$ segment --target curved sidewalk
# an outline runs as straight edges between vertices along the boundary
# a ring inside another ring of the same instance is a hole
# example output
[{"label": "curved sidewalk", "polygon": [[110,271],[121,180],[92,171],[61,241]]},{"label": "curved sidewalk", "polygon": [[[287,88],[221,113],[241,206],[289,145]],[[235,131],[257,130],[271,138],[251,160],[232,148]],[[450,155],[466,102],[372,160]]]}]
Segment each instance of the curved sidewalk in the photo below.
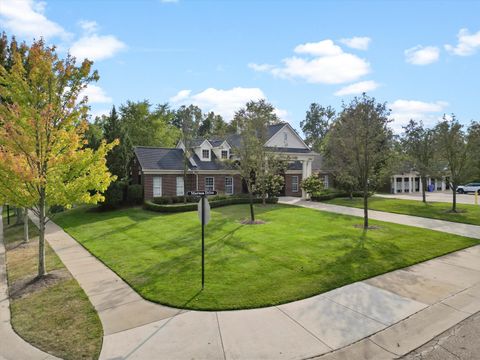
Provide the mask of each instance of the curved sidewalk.
[{"label": "curved sidewalk", "polygon": [[2,207],[0,207],[0,360],[52,360],[57,358],[36,348],[28,343],[15,333],[11,326],[10,319],[10,313],[7,278],[6,271],[6,262],[5,249],[3,237]]},{"label": "curved sidewalk", "polygon": [[283,305],[250,310],[211,312],[179,310],[152,303],[143,299],[112,271],[92,255],[57,225],[51,222],[47,226],[47,240],[85,291],[98,312],[104,328],[104,343],[100,358],[107,359],[303,359],[325,354],[332,359],[341,359],[345,351],[355,351],[356,359],[390,359],[408,353],[472,314],[480,310],[480,246],[474,247],[364,281],[351,284],[317,296]]}]

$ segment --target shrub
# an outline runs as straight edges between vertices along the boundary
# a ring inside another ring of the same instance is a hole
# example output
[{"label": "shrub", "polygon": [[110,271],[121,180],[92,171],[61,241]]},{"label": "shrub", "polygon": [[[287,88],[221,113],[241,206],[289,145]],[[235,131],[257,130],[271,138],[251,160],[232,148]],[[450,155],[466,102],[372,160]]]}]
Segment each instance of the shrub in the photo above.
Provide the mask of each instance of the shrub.
[{"label": "shrub", "polygon": [[134,185],[129,185],[127,188],[127,203],[131,205],[138,205],[142,204],[143,200],[143,186],[139,184],[132,184]]},{"label": "shrub", "polygon": [[319,195],[324,189],[324,183],[318,176],[314,175],[311,176],[306,178],[302,180],[301,185],[301,187],[304,191],[312,196]]},{"label": "shrub", "polygon": [[[144,202],[144,208],[151,211],[170,213],[193,211],[197,210],[197,203],[178,204],[174,204],[170,205],[165,203],[161,204],[155,202],[149,201]],[[237,204],[248,204],[250,200],[246,197],[232,197],[222,196],[218,199],[209,198],[209,203],[211,208]],[[274,204],[278,202],[278,198],[269,198],[265,201],[270,204]],[[254,203],[261,203],[262,199],[258,198],[254,198]]]},{"label": "shrub", "polygon": [[[350,197],[350,192],[343,191],[323,192],[323,191],[311,197],[312,202],[313,201],[322,201],[331,200],[335,198]],[[351,194],[354,197],[363,197],[363,192],[357,191]],[[369,193],[369,197],[373,195],[373,193]]]},{"label": "shrub", "polygon": [[125,190],[127,185],[121,181],[117,181],[111,183],[108,189],[104,192],[105,199],[103,203],[101,203],[101,209],[106,210],[115,209],[121,206],[124,202],[124,196]]},{"label": "shrub", "polygon": [[53,214],[59,213],[64,211],[66,209],[63,206],[59,205],[52,205],[51,207],[50,205],[49,211],[52,215]]}]

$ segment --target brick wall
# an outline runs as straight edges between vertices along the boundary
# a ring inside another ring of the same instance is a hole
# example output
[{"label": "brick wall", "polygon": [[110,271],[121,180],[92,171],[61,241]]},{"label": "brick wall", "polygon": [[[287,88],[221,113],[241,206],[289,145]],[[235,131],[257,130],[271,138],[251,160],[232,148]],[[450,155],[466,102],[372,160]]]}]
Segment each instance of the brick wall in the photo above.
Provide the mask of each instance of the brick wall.
[{"label": "brick wall", "polygon": [[[285,177],[285,195],[288,196],[296,196],[301,197],[302,194],[300,186],[300,183],[302,179],[302,175],[300,174],[286,174]],[[298,192],[293,192],[292,189],[292,177],[294,176],[298,176]]]},{"label": "brick wall", "polygon": [[[143,175],[144,195],[145,200],[151,200],[153,197],[153,177],[158,176],[162,176],[162,196],[176,196],[176,177],[181,175],[172,174],[154,175]],[[225,177],[230,175],[220,174],[210,175],[198,174],[198,190],[205,190],[205,177],[214,177],[214,189],[220,194],[224,194],[225,190]],[[196,176],[192,174],[187,175],[186,183],[187,191],[191,191],[196,190]],[[240,175],[233,175],[234,181],[234,194],[238,194],[242,193],[242,184]]]}]

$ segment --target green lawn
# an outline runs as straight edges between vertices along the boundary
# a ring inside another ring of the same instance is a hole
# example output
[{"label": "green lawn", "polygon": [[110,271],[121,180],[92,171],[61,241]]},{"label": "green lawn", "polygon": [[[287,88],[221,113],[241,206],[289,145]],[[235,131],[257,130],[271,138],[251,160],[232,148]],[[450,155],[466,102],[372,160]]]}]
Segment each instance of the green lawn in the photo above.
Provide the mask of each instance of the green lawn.
[{"label": "green lawn", "polygon": [[[430,218],[476,225],[480,225],[480,205],[457,204],[458,213],[451,213],[451,203],[433,202],[425,204],[423,202],[414,200],[390,199],[379,197],[371,197],[369,200],[369,209],[389,212]],[[336,199],[325,201],[325,203],[361,208],[363,208],[363,198],[355,198],[352,200],[348,198],[336,198]]]},{"label": "green lawn", "polygon": [[356,225],[361,223],[362,219],[283,205],[256,206],[257,217],[267,222],[261,225],[241,225],[240,220],[248,215],[248,205],[235,205],[212,210],[212,220],[206,228],[206,288],[201,292],[201,247],[199,222],[196,212],[173,214],[161,214],[136,208],[107,212],[99,212],[84,208],[79,208],[58,215],[55,221],[116,272],[147,299],[176,307],[205,310],[250,308],[274,305],[308,297],[349,283],[409,265],[479,243],[478,240],[415,228],[372,221],[379,229],[371,230],[365,235]]},{"label": "green lawn", "polygon": [[11,224],[7,226],[7,220],[4,212],[4,238],[6,246],[7,271],[11,305],[12,325],[16,332],[27,341],[39,348],[58,357],[65,359],[94,359],[98,358],[102,345],[103,331],[101,323],[96,312],[78,283],[70,274],[56,254],[47,244],[46,249],[46,265],[49,273],[47,281],[33,281],[37,271],[38,241],[38,229],[30,222],[30,240],[27,244],[23,243],[23,225],[15,225],[15,217],[11,217]]}]

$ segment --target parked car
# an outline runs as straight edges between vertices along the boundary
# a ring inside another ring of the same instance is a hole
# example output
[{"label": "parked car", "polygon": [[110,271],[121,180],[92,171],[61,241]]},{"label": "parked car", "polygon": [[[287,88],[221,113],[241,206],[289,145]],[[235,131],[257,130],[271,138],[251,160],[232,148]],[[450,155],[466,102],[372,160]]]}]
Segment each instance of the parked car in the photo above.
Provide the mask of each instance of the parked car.
[{"label": "parked car", "polygon": [[457,188],[457,192],[461,194],[467,193],[471,192],[474,193],[477,191],[478,191],[480,195],[480,183],[470,183],[465,185],[459,186]]}]

